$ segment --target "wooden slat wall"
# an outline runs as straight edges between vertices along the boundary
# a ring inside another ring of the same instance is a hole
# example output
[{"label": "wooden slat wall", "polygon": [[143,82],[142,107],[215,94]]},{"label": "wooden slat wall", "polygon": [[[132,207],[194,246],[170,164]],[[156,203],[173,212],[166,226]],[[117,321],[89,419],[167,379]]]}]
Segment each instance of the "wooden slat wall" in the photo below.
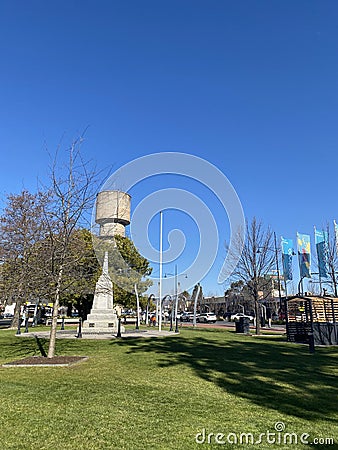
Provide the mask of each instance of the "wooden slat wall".
[{"label": "wooden slat wall", "polygon": [[338,299],[334,299],[312,298],[313,316],[313,322],[331,322],[338,321]]},{"label": "wooden slat wall", "polygon": [[304,306],[300,308],[301,303],[305,306],[305,303],[310,301],[312,304],[313,322],[338,322],[338,298],[306,297],[308,298],[302,298],[290,300],[288,304],[288,321],[292,322],[295,321],[310,322],[309,310],[307,315],[306,315]]}]

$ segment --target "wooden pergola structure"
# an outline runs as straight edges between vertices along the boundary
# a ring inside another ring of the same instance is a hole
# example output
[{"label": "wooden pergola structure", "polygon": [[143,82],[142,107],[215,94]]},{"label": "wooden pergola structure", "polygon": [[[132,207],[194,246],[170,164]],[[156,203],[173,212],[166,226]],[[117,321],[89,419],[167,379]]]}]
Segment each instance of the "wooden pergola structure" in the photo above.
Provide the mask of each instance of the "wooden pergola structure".
[{"label": "wooden pergola structure", "polygon": [[323,296],[303,296],[299,295],[286,299],[286,324],[287,338],[289,342],[294,342],[318,345],[338,345],[338,298]]}]

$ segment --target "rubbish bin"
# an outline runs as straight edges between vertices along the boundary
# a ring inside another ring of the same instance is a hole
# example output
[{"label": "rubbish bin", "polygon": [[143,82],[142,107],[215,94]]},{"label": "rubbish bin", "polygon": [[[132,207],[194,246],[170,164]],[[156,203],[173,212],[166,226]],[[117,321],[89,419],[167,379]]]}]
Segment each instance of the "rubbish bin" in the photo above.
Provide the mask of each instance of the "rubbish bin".
[{"label": "rubbish bin", "polygon": [[240,317],[239,321],[236,321],[235,323],[236,333],[242,333],[249,334],[250,330],[250,322],[249,318],[245,317]]}]

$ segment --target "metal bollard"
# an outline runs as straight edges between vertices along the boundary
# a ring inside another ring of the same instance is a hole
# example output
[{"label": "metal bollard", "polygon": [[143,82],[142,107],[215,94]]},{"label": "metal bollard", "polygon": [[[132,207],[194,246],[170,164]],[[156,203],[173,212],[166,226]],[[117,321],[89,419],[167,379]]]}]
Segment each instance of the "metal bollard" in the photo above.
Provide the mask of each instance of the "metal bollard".
[{"label": "metal bollard", "polygon": [[82,338],[82,320],[80,316],[79,320],[79,324],[78,333],[76,337],[78,338]]},{"label": "metal bollard", "polygon": [[173,325],[172,314],[170,317],[170,327],[169,331],[173,331]]},{"label": "metal bollard", "polygon": [[121,319],[119,316],[118,321],[118,326],[117,333],[116,337],[119,338],[121,338]]},{"label": "metal bollard", "polygon": [[313,332],[309,332],[308,334],[309,340],[309,352],[311,353],[315,353],[314,336]]},{"label": "metal bollard", "polygon": [[61,331],[62,330],[66,329],[64,327],[65,320],[64,317],[62,317],[61,327]]},{"label": "metal bollard", "polygon": [[24,333],[28,333],[28,319],[29,321],[28,316],[25,320],[25,329]]}]

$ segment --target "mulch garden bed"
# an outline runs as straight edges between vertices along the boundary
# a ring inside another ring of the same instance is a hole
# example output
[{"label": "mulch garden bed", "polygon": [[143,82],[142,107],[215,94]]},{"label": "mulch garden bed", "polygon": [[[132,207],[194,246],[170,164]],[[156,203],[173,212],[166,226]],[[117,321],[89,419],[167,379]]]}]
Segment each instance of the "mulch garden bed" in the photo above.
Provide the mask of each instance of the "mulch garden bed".
[{"label": "mulch garden bed", "polygon": [[41,356],[31,356],[22,359],[6,363],[1,366],[4,367],[28,367],[41,366],[45,367],[62,366],[68,366],[84,361],[89,358],[85,356],[54,356],[53,358],[49,358]]}]

